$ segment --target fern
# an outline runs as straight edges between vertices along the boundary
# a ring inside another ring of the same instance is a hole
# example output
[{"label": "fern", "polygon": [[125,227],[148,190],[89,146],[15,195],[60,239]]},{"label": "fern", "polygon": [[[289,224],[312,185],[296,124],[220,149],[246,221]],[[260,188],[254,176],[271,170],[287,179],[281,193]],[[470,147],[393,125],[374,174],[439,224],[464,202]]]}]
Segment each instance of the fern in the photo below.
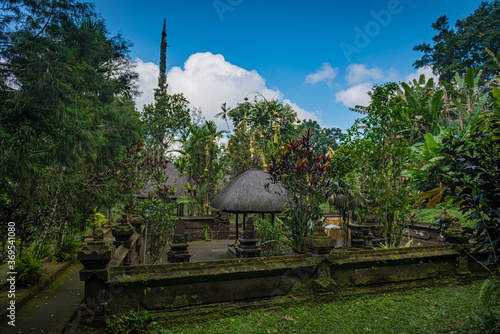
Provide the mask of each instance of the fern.
[{"label": "fern", "polygon": [[481,287],[479,294],[479,298],[482,304],[485,308],[485,310],[489,310],[493,307],[500,305],[500,278],[496,276],[491,277],[485,280]]},{"label": "fern", "polygon": [[500,306],[500,278],[496,276],[492,276],[483,282],[479,292],[479,299],[484,308],[483,309],[478,320],[479,320],[481,328],[485,333],[497,333],[500,329],[500,309],[497,307]]}]

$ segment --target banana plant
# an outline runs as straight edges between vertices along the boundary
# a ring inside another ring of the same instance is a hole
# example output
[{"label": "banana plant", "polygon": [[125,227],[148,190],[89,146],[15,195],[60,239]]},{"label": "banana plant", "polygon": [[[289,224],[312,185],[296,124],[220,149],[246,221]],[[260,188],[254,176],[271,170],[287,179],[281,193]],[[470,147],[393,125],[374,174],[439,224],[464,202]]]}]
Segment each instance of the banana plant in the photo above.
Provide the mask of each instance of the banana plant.
[{"label": "banana plant", "polygon": [[443,123],[442,111],[444,103],[444,89],[438,89],[438,86],[434,82],[433,78],[430,78],[426,81],[425,75],[422,74],[419,78],[419,80],[414,79],[412,86],[405,82],[400,83],[404,90],[404,95],[406,102],[412,111],[413,113],[413,118],[416,124],[416,129],[418,133],[417,137],[420,138],[429,133],[433,135],[438,135],[440,132],[440,127]]},{"label": "banana plant", "polygon": [[479,84],[482,73],[480,69],[476,76],[474,68],[469,68],[462,78],[458,73],[455,73],[455,81],[453,84],[442,82],[441,83],[447,90],[450,94],[451,98],[450,99],[453,105],[450,109],[456,119],[456,123],[461,130],[467,131],[470,127],[471,123],[477,116],[488,108],[488,102],[491,97],[488,91],[485,91]]}]

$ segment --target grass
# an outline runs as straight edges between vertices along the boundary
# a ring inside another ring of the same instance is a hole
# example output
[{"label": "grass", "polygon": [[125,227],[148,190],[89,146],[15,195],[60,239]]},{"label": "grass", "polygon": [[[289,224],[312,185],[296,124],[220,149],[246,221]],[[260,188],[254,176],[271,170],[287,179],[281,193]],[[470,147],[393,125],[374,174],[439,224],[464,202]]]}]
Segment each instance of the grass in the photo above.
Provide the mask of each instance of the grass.
[{"label": "grass", "polygon": [[477,297],[482,282],[475,282],[470,284],[434,287],[430,287],[377,295],[368,295],[360,297],[335,299],[330,302],[309,302],[305,304],[286,307],[276,310],[262,309],[249,311],[244,314],[226,317],[222,315],[213,314],[211,319],[206,321],[198,321],[194,318],[190,318],[186,323],[172,327],[165,325],[162,333],[346,333],[474,333],[477,316],[482,311]]},{"label": "grass", "polygon": [[[442,207],[435,207],[437,208],[426,209],[428,208],[422,209],[415,209],[414,212],[418,215],[416,220],[420,222],[433,223],[437,221],[434,217],[438,216],[442,211]],[[462,214],[457,208],[452,206],[453,207],[447,207],[447,213],[452,216],[459,218],[463,226],[472,227],[476,224],[475,223],[467,220],[468,214]]]}]

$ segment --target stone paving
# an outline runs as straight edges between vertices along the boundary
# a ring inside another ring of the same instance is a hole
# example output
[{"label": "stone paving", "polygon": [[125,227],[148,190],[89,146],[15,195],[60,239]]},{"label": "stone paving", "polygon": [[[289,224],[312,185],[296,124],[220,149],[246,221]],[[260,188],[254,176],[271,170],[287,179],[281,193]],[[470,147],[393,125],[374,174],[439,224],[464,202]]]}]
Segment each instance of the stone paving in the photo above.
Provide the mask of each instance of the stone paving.
[{"label": "stone paving", "polygon": [[[193,241],[188,243],[188,250],[191,255],[190,262],[198,262],[229,259],[230,258],[227,252],[228,248],[228,244],[232,243],[233,241],[226,239],[221,240],[203,241]],[[160,263],[167,263],[167,258],[165,254],[160,261]]]},{"label": "stone paving", "polygon": [[[51,333],[58,334],[64,331],[65,326],[72,317],[83,297],[84,284],[79,279],[79,271],[82,267],[81,263],[76,263],[67,269],[51,284],[41,292],[16,311],[16,327],[9,326],[5,323],[0,323],[0,333],[12,334],[37,333]],[[195,262],[230,259],[227,253],[228,245],[233,241],[225,239],[226,240],[200,241],[189,242],[189,251],[191,255],[191,262]],[[166,263],[166,254],[162,259],[161,263]]]},{"label": "stone paving", "polygon": [[10,326],[6,323],[0,323],[0,333],[5,334],[43,333],[58,334],[62,333],[67,323],[71,318],[82,300],[83,296],[84,285],[79,278],[79,271],[83,266],[79,263],[75,263],[67,269],[53,282],[41,292],[35,296],[24,305],[16,310],[16,318],[15,327]]}]

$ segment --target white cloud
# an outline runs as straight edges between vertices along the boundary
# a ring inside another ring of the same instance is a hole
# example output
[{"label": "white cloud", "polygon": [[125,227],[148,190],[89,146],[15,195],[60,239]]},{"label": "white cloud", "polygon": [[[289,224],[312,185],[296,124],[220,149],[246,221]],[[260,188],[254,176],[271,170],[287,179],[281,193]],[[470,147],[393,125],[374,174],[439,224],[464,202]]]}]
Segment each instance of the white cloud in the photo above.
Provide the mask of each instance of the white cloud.
[{"label": "white cloud", "polygon": [[426,80],[430,79],[431,77],[433,78],[435,83],[439,83],[439,77],[433,73],[432,68],[429,66],[425,66],[418,69],[417,69],[416,73],[409,74],[409,75],[405,77],[405,82],[413,82],[414,79],[416,79],[418,83],[418,81],[420,76],[424,73]]},{"label": "white cloud", "polygon": [[322,81],[326,81],[327,84],[330,88],[332,86],[332,82],[338,74],[339,70],[337,67],[333,68],[331,66],[329,63],[323,63],[321,69],[319,69],[314,73],[312,73],[306,76],[305,82],[310,84],[314,84]]},{"label": "white cloud", "polygon": [[[21,85],[17,78],[16,78],[12,72],[7,71],[6,73],[8,73],[5,78],[5,85],[9,88],[15,90],[19,90],[21,87]],[[6,64],[8,63],[7,59],[0,56],[0,64]]]},{"label": "white cloud", "polygon": [[282,104],[288,104],[297,114],[298,119],[303,120],[312,119],[310,120],[315,120],[321,123],[318,117],[319,112],[318,111],[314,112],[310,112],[305,110],[301,108],[296,104],[292,102],[288,99],[284,99]]},{"label": "white cloud", "polygon": [[342,90],[335,94],[336,102],[342,102],[345,106],[350,107],[354,107],[357,105],[368,106],[372,98],[367,94],[371,89],[373,85],[369,82],[365,82],[351,87],[345,90]]},{"label": "white cloud", "polygon": [[[353,108],[357,105],[368,106],[371,100],[371,99],[368,93],[372,88],[374,84],[379,84],[384,81],[389,82],[396,82],[401,80],[401,77],[395,69],[383,70],[378,67],[374,67],[369,69],[363,64],[352,64],[347,67],[346,72],[347,70],[346,80],[350,87],[335,94],[336,102],[342,102],[345,106]],[[421,67],[414,73],[408,74],[403,81],[410,82],[414,79],[418,80],[421,74],[424,74],[427,80],[432,77],[437,83],[438,77],[432,73],[432,68],[428,67]]]},{"label": "white cloud", "polygon": [[157,88],[158,84],[159,67],[155,64],[151,62],[145,63],[140,59],[136,58],[134,62],[136,65],[135,71],[139,74],[138,82],[137,83],[142,94],[138,97],[135,98],[136,106],[139,111],[142,111],[144,105],[152,102],[154,98],[154,89]]},{"label": "white cloud", "polygon": [[190,56],[184,65],[184,69],[177,67],[172,68],[168,74],[169,89],[173,93],[183,93],[190,102],[192,106],[200,107],[203,111],[203,115],[206,119],[215,121],[219,128],[226,128],[226,122],[220,118],[213,117],[221,111],[220,107],[224,102],[229,107],[234,107],[239,103],[244,102],[244,98],[252,91],[257,91],[268,99],[280,99],[283,94],[278,90],[272,90],[266,87],[265,80],[254,70],[250,71],[234,65],[226,61],[223,56],[219,54],[215,55],[209,52],[197,53]]},{"label": "white cloud", "polygon": [[[184,64],[184,68],[174,67],[167,73],[168,89],[170,93],[183,93],[190,103],[190,107],[198,107],[202,109],[203,116],[208,120],[212,120],[218,125],[219,129],[228,129],[225,120],[213,117],[221,111],[220,107],[224,102],[229,107],[235,107],[238,103],[242,103],[247,95],[252,100],[253,94],[248,95],[255,90],[268,99],[283,99],[283,94],[277,89],[270,89],[266,87],[265,79],[254,70],[250,71],[232,64],[225,60],[223,56],[219,54],[215,55],[209,52],[192,54]],[[139,83],[140,89],[145,93],[136,101],[141,110],[144,103],[149,103],[153,101],[153,88],[157,87],[158,66],[152,63],[144,63],[137,59],[137,70],[140,75]],[[300,116],[318,120],[317,114],[303,110],[291,102],[289,103]]]},{"label": "white cloud", "polygon": [[363,64],[351,64],[346,69],[348,72],[346,76],[346,79],[349,85],[354,85],[373,80],[374,81],[378,81],[384,79],[384,74],[380,68],[376,67],[369,69]]}]

